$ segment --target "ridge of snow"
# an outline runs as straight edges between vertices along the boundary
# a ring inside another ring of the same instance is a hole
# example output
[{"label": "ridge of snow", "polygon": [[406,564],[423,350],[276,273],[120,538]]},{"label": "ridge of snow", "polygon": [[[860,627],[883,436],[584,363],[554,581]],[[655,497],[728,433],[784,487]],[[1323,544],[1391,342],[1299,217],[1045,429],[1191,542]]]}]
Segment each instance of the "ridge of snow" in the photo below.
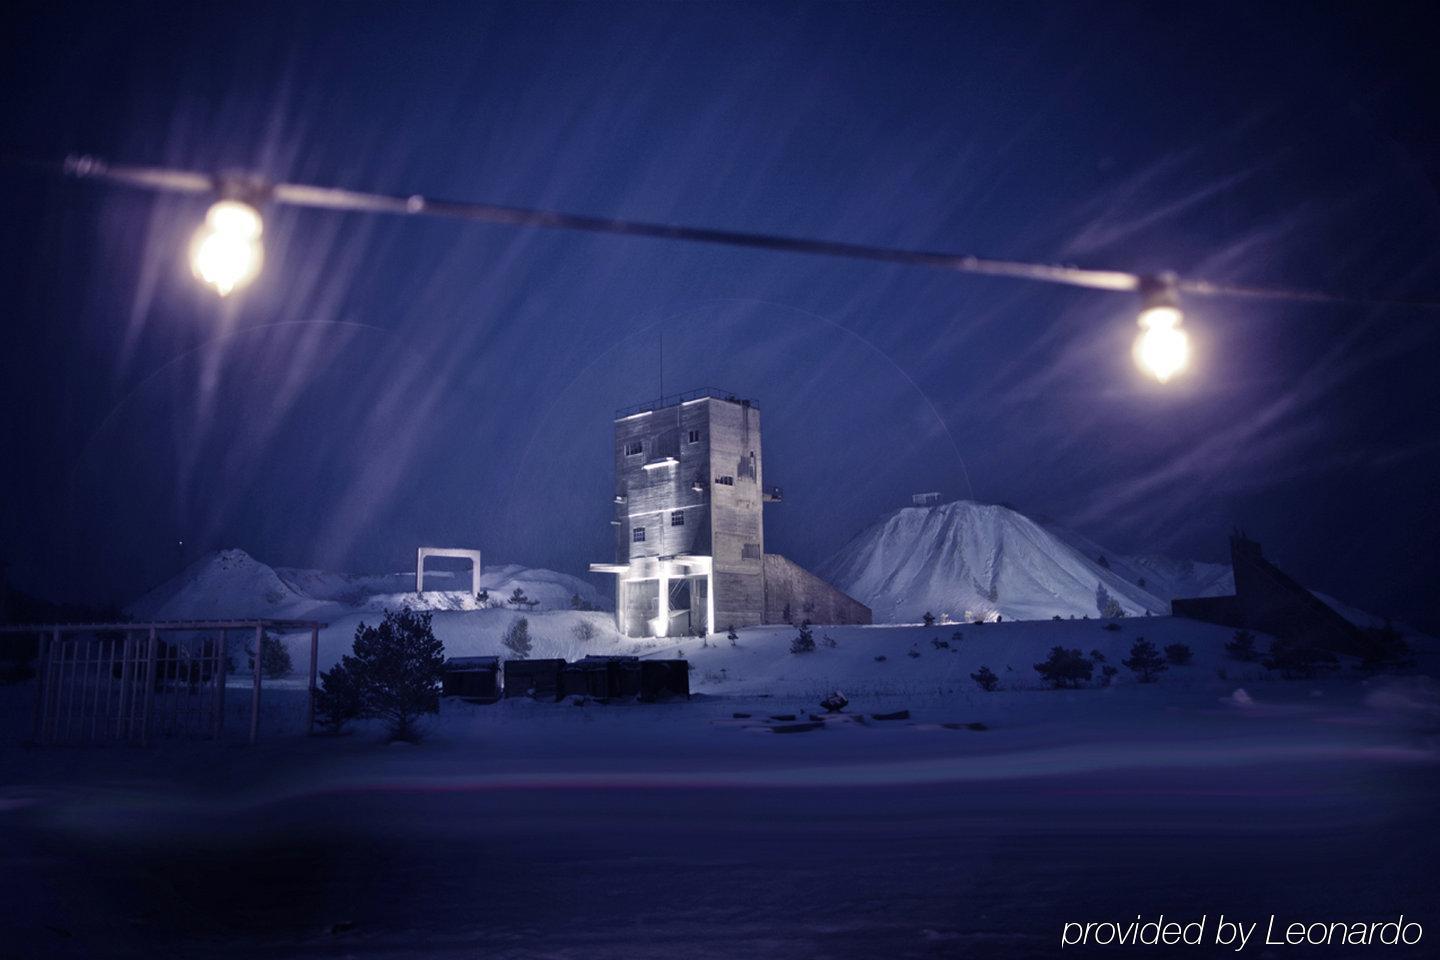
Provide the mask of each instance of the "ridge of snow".
[{"label": "ridge of snow", "polygon": [[[328,620],[358,612],[374,612],[406,605],[414,609],[445,610],[475,610],[482,606],[470,592],[469,572],[426,571],[426,584],[460,587],[414,593],[414,571],[377,574],[350,574],[298,568],[272,568],[236,547],[202,556],[175,576],[134,601],[127,609],[137,619],[214,619],[259,617]],[[541,610],[568,609],[573,595],[598,608],[605,604],[593,585],[577,577],[546,569],[507,563],[482,568],[481,587],[490,594],[492,604],[502,604],[517,587]]]}]

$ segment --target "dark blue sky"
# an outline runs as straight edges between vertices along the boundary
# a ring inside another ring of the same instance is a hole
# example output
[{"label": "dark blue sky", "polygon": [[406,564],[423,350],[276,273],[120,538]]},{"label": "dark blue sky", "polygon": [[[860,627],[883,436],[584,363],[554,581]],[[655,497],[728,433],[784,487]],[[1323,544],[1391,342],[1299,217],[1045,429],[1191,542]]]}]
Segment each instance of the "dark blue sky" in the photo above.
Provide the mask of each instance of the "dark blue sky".
[{"label": "dark blue sky", "polygon": [[[756,398],[764,414],[767,481],[784,485],[788,501],[767,513],[767,547],[812,565],[913,491],[939,489],[1063,519],[1114,549],[1222,559],[1229,526],[1240,523],[1301,580],[1361,606],[1439,627],[1440,519],[1432,496],[1440,461],[1440,316],[1435,312],[1209,299],[1186,303],[1198,360],[1187,378],[1160,389],[1132,369],[1135,304],[1125,297],[902,268],[653,242],[287,209],[266,210],[267,267],[253,288],[222,304],[192,281],[183,254],[205,202],[35,176],[7,166],[0,173],[5,340],[0,365],[0,549],[18,586],[54,596],[129,599],[202,550],[237,545],[274,564],[406,570],[419,542],[480,546],[488,556],[577,571],[609,554],[611,410],[657,394],[662,371],[667,390],[712,384]],[[5,15],[3,141],[12,150],[52,158],[77,150],[129,162],[253,170],[269,177],[691,224],[1363,293],[1436,294],[1440,250],[1433,29],[1420,5],[1092,5],[297,4],[39,5]]]}]

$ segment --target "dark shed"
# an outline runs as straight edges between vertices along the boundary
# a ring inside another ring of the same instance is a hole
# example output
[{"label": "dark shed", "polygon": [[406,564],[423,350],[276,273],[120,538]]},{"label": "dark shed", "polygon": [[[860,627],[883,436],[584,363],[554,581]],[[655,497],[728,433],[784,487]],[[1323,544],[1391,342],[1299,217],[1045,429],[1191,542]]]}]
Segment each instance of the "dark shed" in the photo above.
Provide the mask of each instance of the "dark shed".
[{"label": "dark shed", "polygon": [[499,675],[499,658],[494,656],[450,657],[444,664],[442,676],[442,696],[457,697],[473,702],[492,703],[500,698]]},{"label": "dark shed", "polygon": [[689,697],[689,662],[680,658],[670,660],[648,660],[640,661],[641,668],[640,679],[640,700],[651,701],[673,697]]},{"label": "dark shed", "polygon": [[610,697],[607,668],[605,663],[592,661],[588,659],[566,664],[562,669],[560,681],[560,693],[562,697],[577,696],[584,696],[602,699]]},{"label": "dark shed", "polygon": [[539,700],[558,700],[560,696],[560,678],[566,662],[562,659],[539,659],[535,660],[507,660],[504,664],[504,696],[508,698],[526,696]]},{"label": "dark shed", "polygon": [[612,698],[633,698],[641,693],[641,662],[637,656],[587,656],[576,665],[586,665],[590,669],[604,669],[606,696]]}]

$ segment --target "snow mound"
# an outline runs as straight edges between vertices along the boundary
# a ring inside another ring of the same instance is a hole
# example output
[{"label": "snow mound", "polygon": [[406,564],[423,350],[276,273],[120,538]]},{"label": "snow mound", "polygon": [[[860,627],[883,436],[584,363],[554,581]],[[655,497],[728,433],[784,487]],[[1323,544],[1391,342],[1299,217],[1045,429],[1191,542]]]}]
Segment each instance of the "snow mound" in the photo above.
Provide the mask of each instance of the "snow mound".
[{"label": "snow mound", "polygon": [[1156,594],[1123,575],[1135,572],[1128,560],[1120,571],[1113,560],[1075,535],[1063,536],[1007,507],[962,500],[931,507],[907,507],[891,513],[861,533],[821,567],[821,576],[871,608],[877,622],[917,622],[925,612],[966,621],[999,617],[1022,620],[1098,616],[1108,596],[1129,616],[1168,613],[1169,590],[1184,579],[1177,574],[1161,580]]},{"label": "snow mound", "polygon": [[296,590],[267,565],[256,560],[243,550],[233,547],[198,559],[175,577],[152,590],[130,605],[128,612],[138,619],[147,620],[269,617],[280,618],[302,616],[316,601]]},{"label": "snow mound", "polygon": [[[378,574],[350,574],[299,568],[272,568],[236,547],[205,556],[128,606],[128,612],[137,619],[213,619],[276,618],[332,620],[358,612],[375,613],[400,606],[437,611],[477,610],[485,606],[470,591],[470,572],[426,571],[426,585],[450,588],[414,593],[414,571]],[[501,564],[482,570],[481,587],[489,593],[491,606],[502,604],[518,589],[534,604],[523,610],[554,610],[570,608],[573,596],[598,610],[606,606],[596,588],[585,580],[555,571],[516,564]]]}]

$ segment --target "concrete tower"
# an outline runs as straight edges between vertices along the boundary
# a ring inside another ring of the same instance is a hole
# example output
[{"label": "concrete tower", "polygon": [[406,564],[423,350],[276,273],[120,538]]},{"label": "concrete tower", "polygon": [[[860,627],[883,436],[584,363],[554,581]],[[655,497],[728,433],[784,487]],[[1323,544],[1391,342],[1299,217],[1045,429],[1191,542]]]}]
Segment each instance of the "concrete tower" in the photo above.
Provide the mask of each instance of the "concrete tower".
[{"label": "concrete tower", "polygon": [[753,403],[716,390],[701,390],[632,411],[621,411],[615,422],[615,563],[591,565],[591,570],[617,575],[616,607],[619,630],[629,636],[673,636],[762,623],[765,611],[763,503],[779,494],[764,491],[759,409]]}]

